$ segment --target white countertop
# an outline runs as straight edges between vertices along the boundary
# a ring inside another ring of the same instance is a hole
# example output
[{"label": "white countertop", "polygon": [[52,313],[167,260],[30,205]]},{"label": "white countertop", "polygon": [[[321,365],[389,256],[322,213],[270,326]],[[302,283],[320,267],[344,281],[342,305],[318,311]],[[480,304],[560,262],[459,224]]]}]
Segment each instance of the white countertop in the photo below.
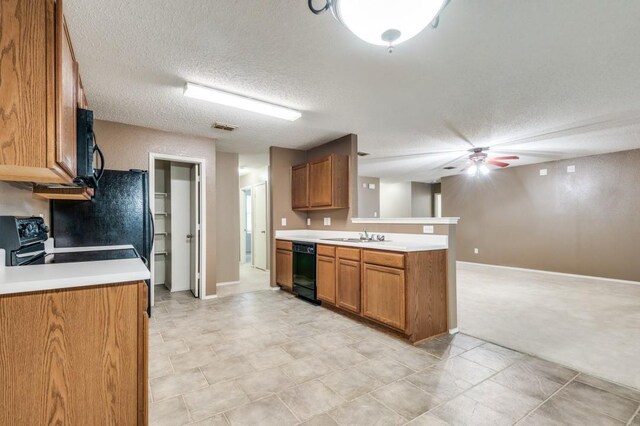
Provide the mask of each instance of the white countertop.
[{"label": "white countertop", "polygon": [[385,241],[365,242],[355,242],[326,240],[334,238],[359,238],[360,232],[328,231],[302,230],[280,230],[276,232],[276,239],[307,242],[330,245],[355,247],[382,250],[404,252],[411,252],[437,250],[448,249],[448,236],[423,234],[400,234],[384,233],[385,237]]},{"label": "white countertop", "polygon": [[[11,267],[0,266],[0,295],[4,295],[69,288],[87,287],[91,286],[144,280],[150,278],[150,273],[141,259],[128,259],[69,263],[19,266]],[[46,253],[56,253],[119,249],[134,248],[129,245],[55,249],[48,245]],[[4,259],[4,250],[0,250],[0,259]]]}]

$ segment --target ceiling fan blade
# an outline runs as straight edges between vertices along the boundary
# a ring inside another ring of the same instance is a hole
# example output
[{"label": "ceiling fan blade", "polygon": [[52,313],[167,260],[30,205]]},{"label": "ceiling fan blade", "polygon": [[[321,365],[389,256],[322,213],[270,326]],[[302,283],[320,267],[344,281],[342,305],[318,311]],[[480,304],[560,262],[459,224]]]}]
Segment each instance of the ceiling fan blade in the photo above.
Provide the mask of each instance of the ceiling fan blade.
[{"label": "ceiling fan blade", "polygon": [[450,122],[446,120],[444,120],[445,127],[457,136],[462,140],[468,144],[473,148],[475,148],[475,145],[460,131]]},{"label": "ceiling fan blade", "polygon": [[364,157],[360,159],[366,162],[370,162],[382,160],[388,160],[408,158],[425,157],[438,155],[442,155],[456,153],[460,153],[464,151],[459,149],[455,150],[437,151],[409,154],[398,155],[384,156],[379,157],[374,155],[370,157]]},{"label": "ceiling fan blade", "polygon": [[500,156],[492,157],[489,159],[494,160],[519,160],[519,156],[511,155],[513,156]]},{"label": "ceiling fan blade", "polygon": [[489,164],[499,167],[505,167],[509,166],[509,164],[504,162],[496,161],[492,159],[488,160],[486,160],[486,163]]},{"label": "ceiling fan blade", "polygon": [[492,149],[496,148],[500,150],[509,146],[525,144],[533,142],[550,140],[554,139],[584,135],[589,133],[636,125],[640,123],[640,111],[631,111],[621,114],[614,114],[603,116],[595,117],[589,120],[579,122],[575,122],[566,126],[549,129],[543,131],[537,134],[499,142],[491,145]]}]

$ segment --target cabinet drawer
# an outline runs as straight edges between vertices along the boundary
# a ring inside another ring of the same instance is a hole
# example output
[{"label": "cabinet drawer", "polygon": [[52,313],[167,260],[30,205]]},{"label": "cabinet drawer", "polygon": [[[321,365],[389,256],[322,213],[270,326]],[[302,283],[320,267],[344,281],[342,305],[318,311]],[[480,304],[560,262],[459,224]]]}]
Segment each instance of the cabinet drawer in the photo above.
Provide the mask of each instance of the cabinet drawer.
[{"label": "cabinet drawer", "polygon": [[292,249],[292,242],[290,241],[276,240],[276,249],[280,250],[284,250],[291,251]]},{"label": "cabinet drawer", "polygon": [[336,250],[336,256],[342,259],[346,259],[356,261],[360,261],[361,257],[361,250],[359,249],[347,248],[341,247],[337,247]]},{"label": "cabinet drawer", "polygon": [[317,248],[317,255],[320,256],[335,257],[335,249],[337,249],[333,246],[321,245],[317,245],[316,250]]},{"label": "cabinet drawer", "polygon": [[385,252],[365,250],[363,252],[363,259],[365,263],[386,266],[394,268],[404,269],[404,254],[391,253]]}]

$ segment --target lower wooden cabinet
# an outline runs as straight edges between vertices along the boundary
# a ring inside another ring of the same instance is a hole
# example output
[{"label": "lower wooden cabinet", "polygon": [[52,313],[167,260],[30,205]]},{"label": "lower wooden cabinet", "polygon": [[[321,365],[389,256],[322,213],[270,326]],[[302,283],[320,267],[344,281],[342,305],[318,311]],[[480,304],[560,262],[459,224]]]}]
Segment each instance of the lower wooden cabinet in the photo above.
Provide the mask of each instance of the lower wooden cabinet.
[{"label": "lower wooden cabinet", "polygon": [[276,252],[276,283],[288,289],[292,289],[293,281],[293,257],[292,252],[287,250],[277,249]]},{"label": "lower wooden cabinet", "polygon": [[340,307],[355,313],[360,313],[361,309],[361,291],[360,293],[361,266],[360,261],[349,260],[338,257],[337,264],[336,304]]},{"label": "lower wooden cabinet", "polygon": [[0,412],[0,425],[15,425],[70,424],[77,425],[140,425],[147,424],[148,385],[147,380],[148,338],[147,291],[145,282],[130,282],[101,286],[47,291],[0,296],[0,398],[2,405]]},{"label": "lower wooden cabinet", "polygon": [[363,276],[362,287],[363,295],[362,299],[363,303],[363,315],[367,317],[403,331],[406,329],[406,322],[405,317],[406,309],[405,300],[406,302],[405,274],[405,270],[375,265],[365,263],[363,267]]},{"label": "lower wooden cabinet", "polygon": [[319,256],[317,258],[317,270],[316,274],[317,288],[317,298],[322,301],[334,304],[336,303],[336,263],[335,258],[326,256]]}]

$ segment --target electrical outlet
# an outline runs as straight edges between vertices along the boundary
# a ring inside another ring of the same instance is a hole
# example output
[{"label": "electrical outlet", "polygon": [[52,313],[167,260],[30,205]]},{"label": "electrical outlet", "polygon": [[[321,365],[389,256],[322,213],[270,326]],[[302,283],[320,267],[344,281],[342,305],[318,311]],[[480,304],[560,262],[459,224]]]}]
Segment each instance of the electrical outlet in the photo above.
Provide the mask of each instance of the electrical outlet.
[{"label": "electrical outlet", "polygon": [[479,249],[478,248],[474,248],[474,254],[479,254]]},{"label": "electrical outlet", "polygon": [[282,218],[281,221],[281,226],[286,227],[287,225],[287,220],[286,218]]},{"label": "electrical outlet", "polygon": [[370,183],[368,186],[370,190],[375,190],[376,186],[374,183]]},{"label": "electrical outlet", "polygon": [[307,226],[310,226],[311,224],[311,219],[309,218],[307,218],[306,222]]},{"label": "electrical outlet", "polygon": [[547,176],[548,172],[548,170],[546,169],[540,169],[540,176]]},{"label": "electrical outlet", "polygon": [[567,167],[567,173],[574,173],[576,172],[576,168],[575,165],[571,165]]},{"label": "electrical outlet", "polygon": [[434,226],[429,225],[425,225],[424,227],[423,225],[423,233],[428,234],[433,234],[434,232]]},{"label": "electrical outlet", "polygon": [[330,226],[331,224],[331,217],[325,217],[324,220],[324,226]]},{"label": "electrical outlet", "polygon": [[373,215],[375,219],[376,218],[378,217],[378,212],[376,211],[375,210]]}]

